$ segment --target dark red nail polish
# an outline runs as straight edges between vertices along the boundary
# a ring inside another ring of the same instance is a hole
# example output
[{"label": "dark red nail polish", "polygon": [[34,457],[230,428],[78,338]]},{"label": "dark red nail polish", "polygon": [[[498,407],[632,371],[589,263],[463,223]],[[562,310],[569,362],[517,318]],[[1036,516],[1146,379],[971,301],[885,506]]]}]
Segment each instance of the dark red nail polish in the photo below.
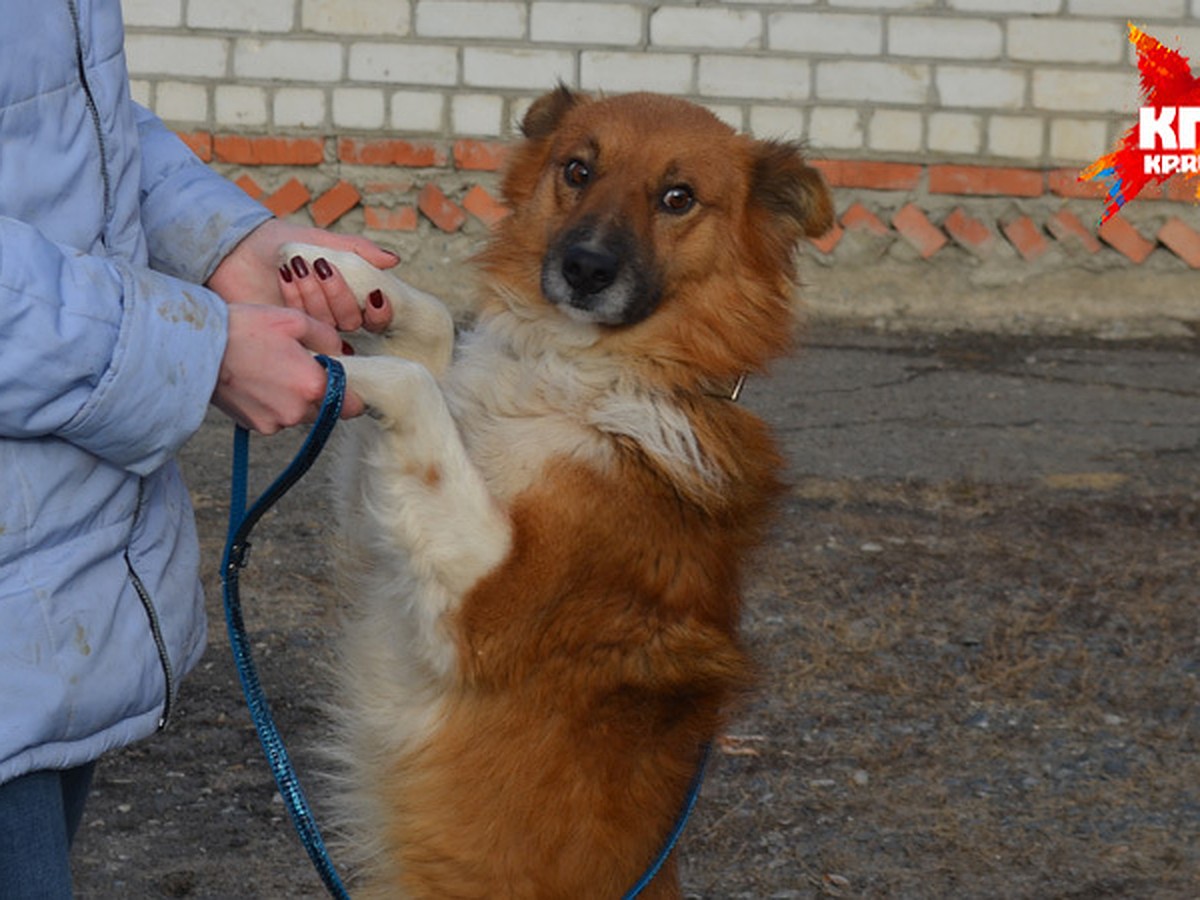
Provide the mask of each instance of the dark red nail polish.
[{"label": "dark red nail polish", "polygon": [[346,341],[342,341],[342,354],[346,356],[354,355],[355,351],[353,347]]},{"label": "dark red nail polish", "polygon": [[279,273],[284,282],[289,283],[293,282],[293,276],[290,268],[286,265],[279,268]]},{"label": "dark red nail polish", "polygon": [[291,266],[294,273],[298,278],[306,277],[309,273],[308,266],[302,257],[296,256],[291,261]]},{"label": "dark red nail polish", "polygon": [[380,290],[376,289],[369,294],[368,300],[371,306],[377,309],[383,309],[384,305],[384,298]]},{"label": "dark red nail polish", "polygon": [[313,268],[318,278],[322,280],[328,280],[333,274],[332,269],[328,261],[323,258],[319,258],[314,261]]}]

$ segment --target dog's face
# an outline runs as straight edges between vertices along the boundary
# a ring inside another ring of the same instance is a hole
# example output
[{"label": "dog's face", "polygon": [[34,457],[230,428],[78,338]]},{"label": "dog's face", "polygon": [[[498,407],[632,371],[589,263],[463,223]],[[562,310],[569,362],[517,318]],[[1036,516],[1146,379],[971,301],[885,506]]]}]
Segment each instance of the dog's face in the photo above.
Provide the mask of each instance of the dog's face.
[{"label": "dog's face", "polygon": [[733,317],[748,327],[761,327],[738,311],[739,304],[765,305],[746,293],[772,294],[772,304],[791,289],[793,251],[800,236],[822,234],[833,220],[829,195],[818,173],[805,164],[795,145],[754,140],[734,131],[702,107],[671,97],[641,93],[595,99],[560,88],[534,102],[522,123],[525,140],[514,150],[502,189],[513,212],[483,258],[485,269],[507,281],[521,297],[538,299],[568,318],[613,330],[645,329],[654,312],[676,307],[678,316]]},{"label": "dog's face", "polygon": [[553,95],[525,119],[530,138],[542,135],[550,142],[543,189],[551,211],[546,221],[553,222],[542,264],[540,284],[544,298],[574,319],[613,326],[636,324],[654,311],[662,300],[665,285],[678,280],[671,271],[687,256],[712,252],[720,221],[737,189],[735,169],[718,161],[731,132],[701,109],[650,95],[621,100],[619,116],[613,114],[614,101],[586,102],[562,93]]}]

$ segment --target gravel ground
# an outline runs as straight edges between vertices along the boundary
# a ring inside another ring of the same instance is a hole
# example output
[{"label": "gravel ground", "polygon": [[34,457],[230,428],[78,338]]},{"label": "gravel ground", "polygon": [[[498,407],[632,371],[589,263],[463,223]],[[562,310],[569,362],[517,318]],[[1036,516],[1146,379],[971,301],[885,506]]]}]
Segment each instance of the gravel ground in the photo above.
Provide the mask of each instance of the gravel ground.
[{"label": "gravel ground", "polygon": [[[1154,479],[1100,472],[1069,478],[822,477],[794,459],[793,487],[748,581],[745,632],[761,668],[760,686],[736,711],[713,759],[697,811],[680,847],[687,895],[698,898],[1197,898],[1200,890],[1200,473],[1196,446],[1155,455]],[[79,897],[302,898],[323,894],[274,790],[241,697],[225,637],[216,570],[225,526],[230,428],[214,416],[184,457],[204,540],[211,618],[210,648],[200,668],[183,686],[177,719],[165,733],[102,763],[75,853]],[[303,779],[312,784],[317,766],[310,749],[326,728],[320,712],[338,603],[330,588],[325,488],[319,472],[305,480],[260,527],[242,591],[262,678]],[[264,485],[292,451],[290,437],[254,442],[254,466]],[[959,359],[993,359],[995,342],[973,357],[970,338],[958,340]]]}]

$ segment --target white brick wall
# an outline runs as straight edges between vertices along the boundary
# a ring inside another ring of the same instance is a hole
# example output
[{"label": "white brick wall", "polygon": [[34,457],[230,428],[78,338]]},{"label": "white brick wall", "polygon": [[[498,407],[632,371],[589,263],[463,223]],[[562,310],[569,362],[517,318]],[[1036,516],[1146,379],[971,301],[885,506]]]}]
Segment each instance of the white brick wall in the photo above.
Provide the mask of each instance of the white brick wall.
[{"label": "white brick wall", "polygon": [[493,40],[520,40],[525,36],[527,11],[525,3],[507,2],[503,0],[424,0],[416,4],[416,34],[423,38],[473,38]]},{"label": "white brick wall", "polygon": [[123,0],[134,91],[174,126],[184,130],[504,138],[532,99],[557,81],[593,91],[655,90],[695,98],[732,124],[765,135],[804,138],[814,154],[885,159],[1059,165],[1087,162],[1102,153],[1131,122],[1139,99],[1137,72],[1126,32],[1127,18],[1185,53],[1200,54],[1200,0],[734,0],[724,3],[627,0],[256,0]]},{"label": "white brick wall", "polygon": [[446,102],[442,95],[434,92],[410,91],[393,92],[390,102],[391,116],[390,122],[392,130],[419,133],[439,133],[443,131]]},{"label": "white brick wall", "polygon": [[221,84],[215,88],[215,119],[218,124],[225,127],[260,127],[268,124],[267,103],[267,93],[263,88],[236,84]]},{"label": "white brick wall", "polygon": [[337,84],[343,76],[343,47],[336,42],[322,41],[279,39],[252,39],[236,39],[233,52],[233,75],[239,83],[254,80],[273,82],[316,82]]},{"label": "white brick wall", "polygon": [[327,100],[325,92],[316,88],[294,87],[284,87],[275,91],[273,101],[272,117],[275,125],[286,128],[314,129],[325,124]]},{"label": "white brick wall", "polygon": [[[384,35],[394,38],[409,35],[411,26],[411,4],[389,0],[300,0],[301,30],[330,34],[361,35]],[[154,0],[137,0],[137,2],[154,2]]]},{"label": "white brick wall", "polygon": [[580,35],[586,35],[588,45],[634,46],[642,40],[644,29],[642,10],[634,4],[560,2],[537,2],[531,3],[530,26],[530,37],[533,42],[551,42],[577,45]]},{"label": "white brick wall", "polygon": [[773,51],[806,55],[815,54],[824,55],[879,56],[883,49],[883,17],[877,16],[833,13],[807,12],[803,13],[775,13],[768,16],[769,46]]},{"label": "white brick wall", "polygon": [[704,8],[663,6],[650,14],[650,40],[653,45],[666,48],[706,48],[751,49],[761,46],[763,23],[761,13],[748,10],[714,7]]},{"label": "white brick wall", "polygon": [[187,4],[186,26],[195,29],[217,29],[236,28],[252,32],[286,32],[291,30],[295,13],[292,0],[256,0],[252,5],[242,0],[204,0],[204,2]]}]

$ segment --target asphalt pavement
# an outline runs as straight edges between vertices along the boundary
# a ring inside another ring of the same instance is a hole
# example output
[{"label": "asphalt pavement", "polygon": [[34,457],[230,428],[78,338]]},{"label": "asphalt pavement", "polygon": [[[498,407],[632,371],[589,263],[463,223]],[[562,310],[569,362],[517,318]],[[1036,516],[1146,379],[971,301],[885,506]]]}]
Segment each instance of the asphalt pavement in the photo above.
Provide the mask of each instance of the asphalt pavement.
[{"label": "asphalt pavement", "polygon": [[749,380],[742,401],[773,423],[791,463],[793,477],[1008,483],[1041,481],[1052,487],[1109,488],[1125,485],[1152,487],[1200,487],[1200,341],[1166,340],[1145,343],[1097,341],[1085,338],[1025,338],[985,335],[893,335],[817,330],[806,338],[795,356],[778,364],[767,377]]}]

